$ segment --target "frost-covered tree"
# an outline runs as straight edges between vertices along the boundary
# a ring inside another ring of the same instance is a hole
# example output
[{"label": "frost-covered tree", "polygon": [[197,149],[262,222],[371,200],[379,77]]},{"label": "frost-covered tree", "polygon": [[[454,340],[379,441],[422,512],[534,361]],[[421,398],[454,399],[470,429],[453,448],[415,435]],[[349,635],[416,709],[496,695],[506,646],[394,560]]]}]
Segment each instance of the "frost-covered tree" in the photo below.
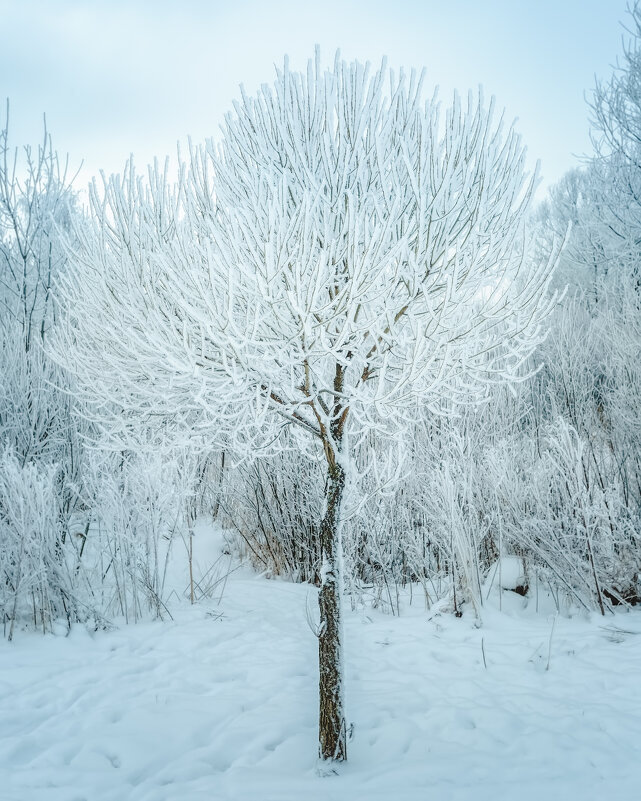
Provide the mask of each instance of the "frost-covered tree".
[{"label": "frost-covered tree", "polygon": [[[61,548],[71,535],[69,528],[78,497],[76,490],[81,454],[77,425],[73,420],[63,372],[42,350],[54,322],[52,283],[65,261],[60,231],[68,227],[73,200],[66,165],[58,159],[45,126],[39,146],[14,149],[9,140],[9,104],[0,126],[0,577],[0,608],[5,620],[11,620],[10,633],[27,600],[34,622],[45,628],[58,616],[71,620],[78,612],[68,575],[62,566]],[[37,593],[28,580],[37,576]]]},{"label": "frost-covered tree", "polygon": [[536,231],[534,251],[548,252],[554,241],[564,239],[565,243],[555,272],[554,285],[573,294],[576,290],[585,291],[596,301],[596,285],[602,276],[612,267],[616,267],[617,252],[619,241],[609,224],[609,199],[604,194],[604,183],[602,177],[602,165],[597,169],[592,163],[570,171],[550,190],[547,198],[539,205],[533,219],[533,225]]},{"label": "frost-covered tree", "polygon": [[639,274],[638,243],[641,236],[641,2],[635,0],[629,6],[622,58],[608,80],[597,82],[590,104],[592,115],[592,135],[596,156],[592,159],[591,168],[599,178],[601,203],[608,211],[599,215],[601,226],[607,226],[607,244],[604,255],[611,261],[615,261],[628,272]]},{"label": "frost-covered tree", "polygon": [[540,337],[550,303],[546,295],[551,263],[525,261],[523,226],[534,183],[524,173],[524,151],[517,133],[494,119],[494,104],[473,93],[443,109],[436,99],[423,100],[423,78],[336,60],[332,69],[323,70],[317,56],[304,73],[292,72],[286,62],[273,87],[263,86],[254,98],[244,94],[226,119],[220,145],[192,149],[175,187],[156,165],[145,182],[130,169],[91,191],[91,219],[77,231],[79,244],[71,249],[72,271],[64,281],[66,328],[57,351],[79,379],[97,421],[114,440],[160,442],[185,438],[223,444],[239,457],[278,450],[280,432],[287,426],[304,452],[325,462],[325,507],[319,527],[321,562],[319,574],[320,755],[325,760],[344,760],[347,752],[342,679],[341,589],[341,506],[347,480],[354,479],[351,456],[365,437],[398,435],[417,410],[451,408],[460,400],[484,399],[491,384],[515,378]]},{"label": "frost-covered tree", "polygon": [[191,457],[170,459],[122,452],[108,454],[84,447],[91,431],[81,406],[74,403],[73,376],[51,358],[47,348],[56,324],[55,282],[66,270],[65,236],[71,236],[71,219],[76,213],[71,179],[65,162],[59,159],[45,125],[39,145],[19,147],[11,145],[7,104],[7,116],[0,120],[0,616],[9,639],[23,624],[49,631],[56,623],[93,620],[102,626],[112,614],[135,620],[149,609],[159,615],[163,613],[163,560],[171,545],[171,535],[183,528],[184,488],[191,475]]},{"label": "frost-covered tree", "polygon": [[9,142],[9,103],[0,133],[0,442],[3,448],[10,447],[22,465],[34,459],[60,463],[73,460],[74,434],[71,430],[69,399],[63,390],[65,382],[59,367],[45,355],[43,348],[54,321],[52,284],[66,261],[62,244],[62,230],[69,230],[73,199],[67,166],[58,159],[45,124],[42,142],[36,147],[13,148]]},{"label": "frost-covered tree", "polygon": [[620,152],[628,162],[636,162],[638,155],[638,149],[641,144],[641,2],[635,0],[628,6],[629,16],[628,23],[625,27],[628,35],[624,42],[622,59],[607,81],[597,81],[591,104],[595,131],[594,142],[597,153],[602,156],[612,153]]},{"label": "frost-covered tree", "polygon": [[58,228],[68,227],[72,196],[70,179],[66,163],[61,163],[52,146],[51,138],[45,124],[42,142],[36,147],[26,146],[20,150],[9,145],[9,105],[7,101],[5,120],[0,131],[0,302],[3,320],[21,330],[25,350],[29,350],[37,340],[43,340],[53,321],[51,293],[52,283],[64,259]]}]

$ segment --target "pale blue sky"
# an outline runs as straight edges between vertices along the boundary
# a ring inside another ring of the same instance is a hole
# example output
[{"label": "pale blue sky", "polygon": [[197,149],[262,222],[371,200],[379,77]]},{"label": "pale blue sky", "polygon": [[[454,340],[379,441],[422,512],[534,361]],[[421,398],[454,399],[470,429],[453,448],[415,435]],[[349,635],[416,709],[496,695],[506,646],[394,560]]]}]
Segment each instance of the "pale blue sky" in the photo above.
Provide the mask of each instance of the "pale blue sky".
[{"label": "pale blue sky", "polygon": [[313,3],[282,1],[165,0],[0,0],[0,98],[10,96],[13,144],[37,140],[44,110],[57,148],[69,153],[74,164],[84,160],[81,183],[101,168],[118,172],[131,151],[140,167],[156,155],[174,154],[176,141],[190,135],[197,141],[214,136],[242,81],[250,92],[274,76],[273,66],[288,52],[293,66],[303,68],[318,42],[328,63],[339,46],[345,58],[378,62],[384,53],[392,66],[426,67],[429,87],[439,83],[444,100],[454,88],[464,91],[481,84],[517,122],[533,160],[540,157],[545,185],[558,179],[590,146],[585,93],[594,86],[594,75],[607,77],[620,51],[627,0],[336,0]]}]

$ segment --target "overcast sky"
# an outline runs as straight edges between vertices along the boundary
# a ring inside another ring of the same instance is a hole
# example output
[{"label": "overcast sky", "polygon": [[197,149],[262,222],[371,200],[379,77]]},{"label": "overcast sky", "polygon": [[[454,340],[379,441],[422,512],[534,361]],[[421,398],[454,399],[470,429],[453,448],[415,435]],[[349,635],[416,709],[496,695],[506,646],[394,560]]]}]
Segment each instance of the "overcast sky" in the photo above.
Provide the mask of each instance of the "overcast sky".
[{"label": "overcast sky", "polygon": [[586,94],[594,85],[594,76],[607,77],[620,51],[627,0],[324,0],[312,3],[289,0],[181,0],[0,0],[0,98],[11,98],[11,140],[15,144],[38,140],[44,111],[57,149],[70,155],[73,165],[84,161],[80,184],[100,169],[118,172],[131,152],[140,166],[158,155],[174,154],[177,141],[190,136],[197,141],[218,135],[218,127],[243,83],[249,92],[274,78],[274,67],[288,53],[293,67],[304,67],[317,42],[327,64],[339,46],[345,58],[377,62],[386,54],[392,66],[427,68],[428,86],[440,85],[443,100],[456,88],[464,92],[481,84],[517,122],[533,161],[540,157],[545,186],[555,181],[590,148]]}]

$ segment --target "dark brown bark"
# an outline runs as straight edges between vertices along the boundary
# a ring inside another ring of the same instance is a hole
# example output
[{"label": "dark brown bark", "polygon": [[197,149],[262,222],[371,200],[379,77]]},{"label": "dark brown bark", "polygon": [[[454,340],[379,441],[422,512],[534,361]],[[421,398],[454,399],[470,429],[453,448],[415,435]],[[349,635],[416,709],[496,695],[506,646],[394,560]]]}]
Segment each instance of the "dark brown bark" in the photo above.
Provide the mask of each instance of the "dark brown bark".
[{"label": "dark brown bark", "polygon": [[347,758],[346,733],[343,696],[341,594],[342,587],[341,564],[342,560],[339,516],[345,480],[343,467],[332,459],[328,468],[326,499],[326,509],[321,525],[320,534],[321,556],[321,583],[319,597],[320,614],[319,645],[319,691],[320,703],[319,726],[319,756],[326,760],[342,761]]}]

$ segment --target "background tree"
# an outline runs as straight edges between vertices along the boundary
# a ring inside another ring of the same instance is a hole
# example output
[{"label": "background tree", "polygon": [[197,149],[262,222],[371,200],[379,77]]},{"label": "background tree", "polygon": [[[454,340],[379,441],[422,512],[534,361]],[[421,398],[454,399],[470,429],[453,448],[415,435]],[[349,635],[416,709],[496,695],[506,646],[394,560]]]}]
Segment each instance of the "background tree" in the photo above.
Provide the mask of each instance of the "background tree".
[{"label": "background tree", "polygon": [[70,252],[73,269],[63,280],[67,324],[56,350],[80,381],[83,397],[92,402],[97,423],[116,441],[161,443],[183,438],[223,444],[239,458],[283,448],[280,432],[288,426],[299,449],[326,465],[325,505],[319,528],[321,563],[319,571],[320,756],[332,760],[346,759],[346,729],[343,704],[341,610],[341,507],[346,481],[356,480],[351,457],[367,436],[397,436],[419,409],[452,410],[460,400],[483,400],[492,384],[521,377],[523,363],[542,336],[542,323],[551,305],[546,293],[551,263],[525,261],[523,225],[535,180],[525,181],[523,147],[514,130],[493,121],[493,104],[471,94],[464,103],[456,95],[444,115],[437,100],[423,101],[421,77],[336,60],[332,69],[322,70],[317,56],[303,75],[284,67],[272,88],[263,86],[254,99],[244,94],[226,119],[219,147],[192,148],[175,187],[156,164],[144,182],[130,167],[123,178],[113,177],[91,191],[91,215]]},{"label": "background tree", "polygon": [[149,608],[162,615],[163,559],[171,543],[165,537],[182,522],[175,510],[182,505],[179,474],[187,471],[168,460],[138,458],[134,453],[105,454],[85,447],[90,430],[81,405],[75,400],[73,376],[54,361],[46,351],[56,323],[55,282],[68,268],[62,239],[71,235],[71,220],[77,212],[66,162],[59,160],[45,125],[39,145],[16,148],[10,144],[8,114],[0,123],[0,614],[5,632],[11,640],[17,626],[30,625],[49,632],[57,623],[93,620],[99,625],[114,614],[135,620]]},{"label": "background tree", "polygon": [[641,4],[636,0],[630,4],[621,60],[608,80],[597,82],[590,103],[592,114],[592,137],[595,153],[590,166],[599,178],[601,201],[607,212],[599,215],[602,226],[606,226],[608,235],[604,255],[611,261],[615,261],[629,273],[638,273],[638,246],[641,239]]},{"label": "background tree", "polygon": [[30,615],[45,631],[55,617],[76,618],[78,610],[70,579],[61,561],[61,549],[70,533],[68,528],[79,498],[73,487],[78,482],[81,453],[77,427],[72,420],[71,403],[66,391],[65,372],[46,355],[43,349],[54,321],[52,284],[65,262],[60,230],[68,229],[74,201],[67,169],[58,159],[45,125],[39,146],[15,148],[9,142],[9,102],[0,130],[0,545],[0,604],[5,620],[11,620],[8,636],[12,637],[16,619],[31,605]]}]

